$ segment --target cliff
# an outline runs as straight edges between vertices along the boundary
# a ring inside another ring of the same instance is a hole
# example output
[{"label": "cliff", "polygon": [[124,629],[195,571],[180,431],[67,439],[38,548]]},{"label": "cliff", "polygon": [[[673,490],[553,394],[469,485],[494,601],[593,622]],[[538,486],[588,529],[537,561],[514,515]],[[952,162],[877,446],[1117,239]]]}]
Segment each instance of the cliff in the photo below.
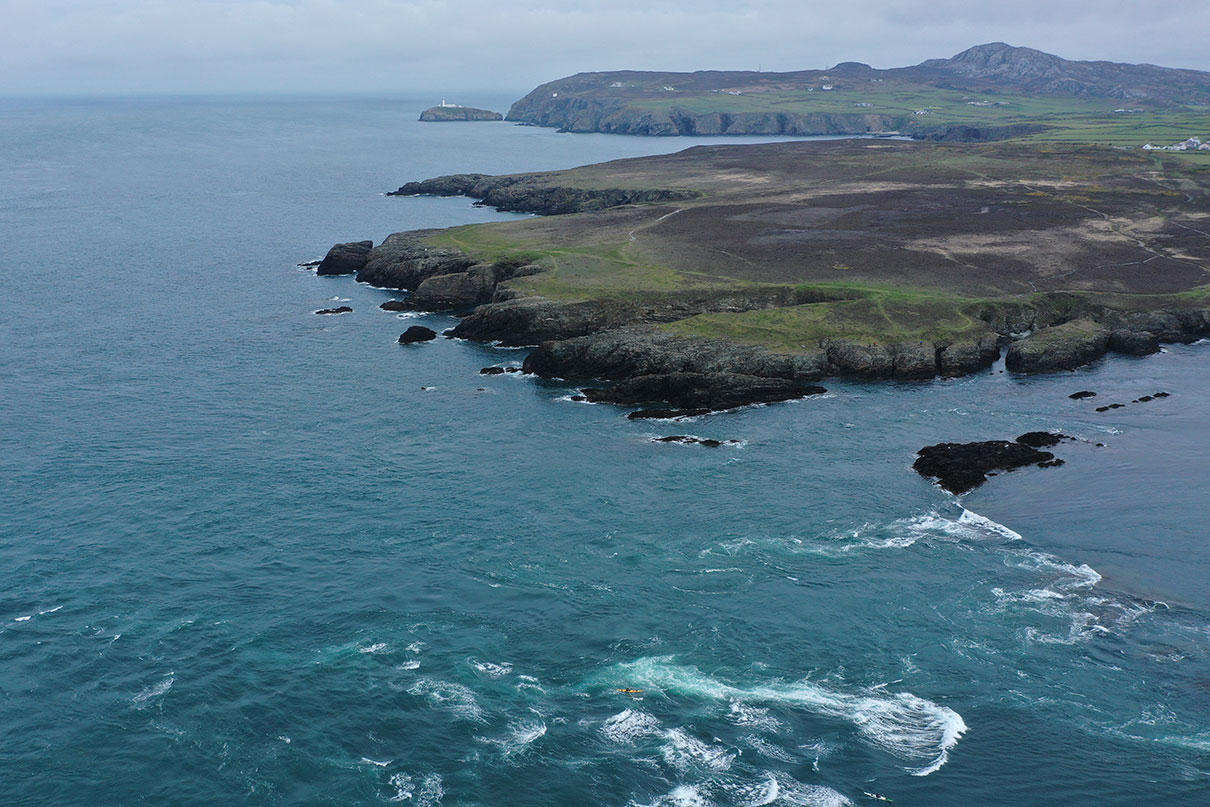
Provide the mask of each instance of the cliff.
[{"label": "cliff", "polygon": [[[1021,126],[1056,126],[1095,113],[1111,114],[1122,103],[1134,109],[1184,108],[1210,105],[1210,73],[1142,65],[1072,61],[1031,49],[995,43],[973,47],[949,59],[935,59],[910,67],[880,70],[852,61],[827,69],[777,73],[745,71],[701,71],[690,73],[627,71],[584,73],[543,84],[512,105],[506,119],[574,132],[594,132],[662,136],[689,135],[841,135],[899,133],[927,139],[985,140],[1022,135]],[[1056,96],[1080,100],[1057,111],[1052,103],[1039,102]]]}]

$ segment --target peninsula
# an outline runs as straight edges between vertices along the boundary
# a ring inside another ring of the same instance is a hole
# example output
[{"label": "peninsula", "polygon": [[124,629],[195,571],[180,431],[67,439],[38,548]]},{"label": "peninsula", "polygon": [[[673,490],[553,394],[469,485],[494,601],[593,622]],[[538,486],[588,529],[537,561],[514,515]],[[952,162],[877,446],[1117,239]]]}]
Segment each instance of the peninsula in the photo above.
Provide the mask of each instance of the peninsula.
[{"label": "peninsula", "polygon": [[1142,146],[1149,139],[1162,144],[1189,138],[1188,127],[1210,120],[1210,73],[1153,66],[1068,60],[1033,49],[993,43],[977,46],[945,59],[931,59],[913,66],[880,70],[859,62],[846,62],[824,69],[779,73],[752,71],[700,71],[689,73],[626,71],[583,73],[543,84],[512,105],[507,120],[574,131],[642,135],[798,135],[894,133],[948,141],[979,141],[1027,135],[1058,142],[1095,142]]},{"label": "peninsula", "polygon": [[464,311],[452,336],[538,348],[525,360],[525,371],[548,377],[618,382],[618,395],[593,394],[600,400],[698,402],[786,399],[789,389],[832,376],[915,380],[984,370],[1007,350],[1008,369],[1022,373],[1071,369],[1112,351],[1145,356],[1166,341],[1191,341],[1210,332],[1210,167],[1169,152],[1011,142],[970,144],[882,140],[839,140],[693,148],[675,154],[618,161],[563,171],[505,176],[459,175],[405,185],[397,193],[463,194],[508,209],[561,214],[508,222],[395,234],[366,251],[363,244],[333,247],[333,272],[356,273],[359,280],[412,293],[384,307]]}]

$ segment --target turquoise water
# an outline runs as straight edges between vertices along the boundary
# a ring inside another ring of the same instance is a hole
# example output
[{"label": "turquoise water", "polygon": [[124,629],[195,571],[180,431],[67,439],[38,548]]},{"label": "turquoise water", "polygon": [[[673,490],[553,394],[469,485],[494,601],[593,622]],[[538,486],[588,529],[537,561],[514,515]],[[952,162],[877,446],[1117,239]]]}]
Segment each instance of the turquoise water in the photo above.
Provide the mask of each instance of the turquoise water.
[{"label": "turquoise water", "polygon": [[[828,396],[666,425],[627,421],[618,409],[570,403],[566,386],[476,372],[487,364],[519,362],[525,353],[445,340],[404,348],[393,341],[409,323],[448,327],[447,316],[403,320],[376,307],[387,293],[296,268],[340,239],[379,238],[394,230],[509,218],[459,200],[381,197],[404,180],[448,172],[544,169],[680,148],[688,142],[563,134],[504,124],[428,127],[413,120],[431,99],[361,98],[2,102],[0,108],[0,229],[4,288],[0,308],[0,791],[4,805],[250,804],[411,805],[838,805],[883,792],[900,805],[1203,805],[1210,790],[1210,426],[1210,345],[1176,346],[1149,360],[1116,359],[1074,374],[1022,380],[1002,373],[921,384],[830,383]],[[1013,472],[958,501],[909,470],[916,448],[942,440],[987,439],[1054,427],[1086,441],[1062,447],[1064,468]],[[731,448],[652,444],[649,438],[674,432],[744,441]],[[1098,415],[1094,405],[1163,390],[1173,397]],[[339,318],[310,313],[340,299],[356,310]],[[1092,402],[1067,399],[1079,388],[1100,392]]]}]

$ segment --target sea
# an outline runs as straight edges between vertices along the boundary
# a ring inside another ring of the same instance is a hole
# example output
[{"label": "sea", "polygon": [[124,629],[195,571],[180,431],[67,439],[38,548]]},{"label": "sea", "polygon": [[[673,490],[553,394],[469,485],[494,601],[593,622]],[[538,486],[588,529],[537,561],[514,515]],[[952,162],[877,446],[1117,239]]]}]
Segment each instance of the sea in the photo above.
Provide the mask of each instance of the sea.
[{"label": "sea", "polygon": [[[513,217],[457,198],[385,197],[402,182],[452,172],[514,173],[674,151],[705,141],[573,134],[506,123],[420,124],[416,117],[438,94],[10,99],[0,102],[0,797],[7,807],[306,805],[706,807],[875,804],[871,795],[927,807],[1065,805],[1194,807],[1210,800],[1210,344],[1174,345],[1147,359],[1111,358],[1074,373],[1021,378],[998,367],[972,377],[912,383],[829,381],[827,395],[670,423],[627,421],[624,409],[571,402],[574,386],[517,375],[480,376],[482,366],[518,366],[526,352],[448,339],[402,347],[396,337],[413,323],[444,331],[455,318],[380,311],[392,293],[298,267],[340,241]],[[1066,465],[1004,474],[960,498],[912,472],[915,451],[936,442],[1010,438],[1037,429],[1075,436],[1055,450]],[[673,433],[738,441],[718,447],[652,442]],[[499,109],[519,94],[483,93],[464,102]],[[354,313],[317,317],[316,310],[341,304]]]}]

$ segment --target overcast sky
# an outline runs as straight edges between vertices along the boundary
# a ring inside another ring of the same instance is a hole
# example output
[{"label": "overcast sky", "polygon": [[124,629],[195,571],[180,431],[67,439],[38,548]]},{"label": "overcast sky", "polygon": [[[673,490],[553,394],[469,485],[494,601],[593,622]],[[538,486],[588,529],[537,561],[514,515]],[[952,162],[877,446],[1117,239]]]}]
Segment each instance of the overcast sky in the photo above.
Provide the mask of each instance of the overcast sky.
[{"label": "overcast sky", "polygon": [[850,59],[888,68],[951,55],[974,44],[998,40],[1038,48],[1069,58],[1141,62],[1210,70],[1210,1],[1161,2],[1154,0],[831,0],[609,0],[228,0],[0,0],[0,94],[255,91],[454,91],[462,89],[522,90],[577,71],[617,69],[744,69],[787,70],[824,67]]}]

